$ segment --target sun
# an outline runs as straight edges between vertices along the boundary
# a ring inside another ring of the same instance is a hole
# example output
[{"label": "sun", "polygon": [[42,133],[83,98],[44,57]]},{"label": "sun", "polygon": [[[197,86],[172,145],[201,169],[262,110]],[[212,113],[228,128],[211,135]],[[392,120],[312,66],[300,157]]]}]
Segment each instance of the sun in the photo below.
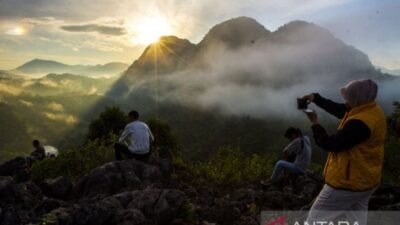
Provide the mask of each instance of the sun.
[{"label": "sun", "polygon": [[161,17],[151,17],[153,18],[148,18],[141,21],[140,21],[131,27],[133,28],[135,34],[131,41],[135,44],[146,45],[153,43],[158,41],[161,36],[169,35],[173,32],[172,31],[171,27],[167,21],[167,20]]},{"label": "sun", "polygon": [[7,31],[6,34],[10,35],[14,35],[19,36],[23,35],[27,32],[26,31],[23,27],[18,26],[16,27],[15,27]]}]

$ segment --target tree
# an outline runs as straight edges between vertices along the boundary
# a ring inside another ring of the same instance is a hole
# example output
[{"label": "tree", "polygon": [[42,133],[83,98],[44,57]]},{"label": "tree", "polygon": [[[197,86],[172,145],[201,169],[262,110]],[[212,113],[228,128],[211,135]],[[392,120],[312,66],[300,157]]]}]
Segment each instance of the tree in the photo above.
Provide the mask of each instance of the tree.
[{"label": "tree", "polygon": [[165,158],[171,158],[178,155],[179,153],[179,146],[178,142],[169,125],[159,119],[150,119],[148,122],[150,128],[155,138],[155,142],[152,145],[152,151],[160,156],[160,157]]},{"label": "tree", "polygon": [[91,122],[89,126],[89,130],[87,136],[87,140],[106,139],[110,134],[119,135],[120,131],[123,129],[127,122],[127,118],[126,113],[119,108],[120,107],[108,107],[101,113],[99,117]]}]

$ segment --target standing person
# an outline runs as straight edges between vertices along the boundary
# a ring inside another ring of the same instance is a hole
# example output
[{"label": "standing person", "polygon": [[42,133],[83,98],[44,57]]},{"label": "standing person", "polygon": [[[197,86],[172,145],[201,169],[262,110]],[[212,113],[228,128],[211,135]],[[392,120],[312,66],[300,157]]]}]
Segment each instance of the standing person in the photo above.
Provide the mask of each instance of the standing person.
[{"label": "standing person", "polygon": [[[309,137],[303,135],[301,130],[297,128],[290,127],[286,131],[284,136],[292,142],[283,150],[285,160],[279,160],[275,165],[273,173],[271,177],[271,183],[277,183],[282,176],[284,171],[294,174],[304,174],[309,166],[311,159],[311,154],[312,150],[311,143]],[[260,182],[267,187],[268,183],[264,181]]]},{"label": "standing person", "polygon": [[150,155],[150,143],[154,141],[154,137],[151,131],[147,125],[143,122],[139,121],[139,113],[136,111],[131,111],[128,115],[129,123],[126,125],[124,130],[119,139],[119,142],[115,144],[114,149],[115,147],[115,157],[117,161],[122,159],[121,153],[125,155],[129,158],[133,158],[146,163]]},{"label": "standing person", "polygon": [[359,225],[367,225],[367,219],[368,203],[370,198],[380,183],[384,152],[384,146],[387,129],[386,118],[382,110],[375,101],[378,91],[378,87],[376,83],[369,79],[363,80],[356,80],[349,83],[344,87],[340,89],[341,94],[345,102],[343,105],[324,98],[318,94],[311,94],[302,98],[313,103],[341,120],[337,132],[331,135],[327,133],[323,126],[319,124],[318,118],[315,112],[307,114],[312,124],[312,128],[315,140],[317,145],[324,150],[329,152],[324,172],[325,185],[313,204],[309,213],[308,221],[334,221],[345,214],[347,218],[358,222]]}]

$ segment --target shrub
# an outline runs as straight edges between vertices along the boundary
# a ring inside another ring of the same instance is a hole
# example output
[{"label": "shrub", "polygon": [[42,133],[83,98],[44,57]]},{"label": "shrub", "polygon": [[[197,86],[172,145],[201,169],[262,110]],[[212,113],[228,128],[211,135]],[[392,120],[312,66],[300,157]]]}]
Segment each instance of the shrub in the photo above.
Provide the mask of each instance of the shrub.
[{"label": "shrub", "polygon": [[89,126],[89,130],[87,135],[87,139],[91,141],[98,139],[102,139],[106,138],[110,134],[118,135],[124,128],[127,122],[127,117],[125,112],[118,107],[107,107],[100,115],[99,117],[91,122]]},{"label": "shrub", "polygon": [[[107,162],[114,160],[114,152],[112,146],[108,145],[101,141],[98,140],[94,141],[89,141],[84,145],[78,148],[64,151],[60,153],[57,157],[53,158],[48,158],[39,162],[35,163],[32,167],[32,178],[35,180],[41,180],[47,178],[53,178],[59,176],[64,176],[69,178],[75,180],[89,172],[93,169],[102,165]],[[109,140],[115,139],[115,135],[114,138],[106,138]]]},{"label": "shrub", "polygon": [[171,129],[169,125],[161,120],[156,118],[155,118],[148,120],[148,125],[152,132],[155,137],[155,140],[153,144],[152,142],[152,152],[159,156],[159,157],[171,159],[175,157],[176,156],[178,156],[180,147],[176,138]]},{"label": "shrub", "polygon": [[249,181],[253,182],[259,180],[269,177],[272,173],[273,167],[276,160],[276,156],[272,154],[263,156],[255,154],[253,154],[247,157],[243,154],[239,148],[225,147],[219,150],[209,161],[196,163],[193,167],[193,172],[200,182],[212,183],[218,185],[220,184],[229,185],[235,184],[244,181]]}]

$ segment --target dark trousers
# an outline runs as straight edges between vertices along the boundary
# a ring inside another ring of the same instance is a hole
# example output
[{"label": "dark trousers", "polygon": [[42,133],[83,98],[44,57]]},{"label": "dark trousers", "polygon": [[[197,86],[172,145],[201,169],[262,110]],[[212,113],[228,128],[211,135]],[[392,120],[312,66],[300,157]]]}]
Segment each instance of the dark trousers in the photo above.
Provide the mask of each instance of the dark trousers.
[{"label": "dark trousers", "polygon": [[142,162],[147,162],[150,156],[150,152],[145,154],[136,154],[131,152],[126,145],[118,143],[117,142],[114,146],[115,152],[115,159],[118,160],[122,160],[122,156],[121,153],[128,157],[130,159],[135,159]]}]

